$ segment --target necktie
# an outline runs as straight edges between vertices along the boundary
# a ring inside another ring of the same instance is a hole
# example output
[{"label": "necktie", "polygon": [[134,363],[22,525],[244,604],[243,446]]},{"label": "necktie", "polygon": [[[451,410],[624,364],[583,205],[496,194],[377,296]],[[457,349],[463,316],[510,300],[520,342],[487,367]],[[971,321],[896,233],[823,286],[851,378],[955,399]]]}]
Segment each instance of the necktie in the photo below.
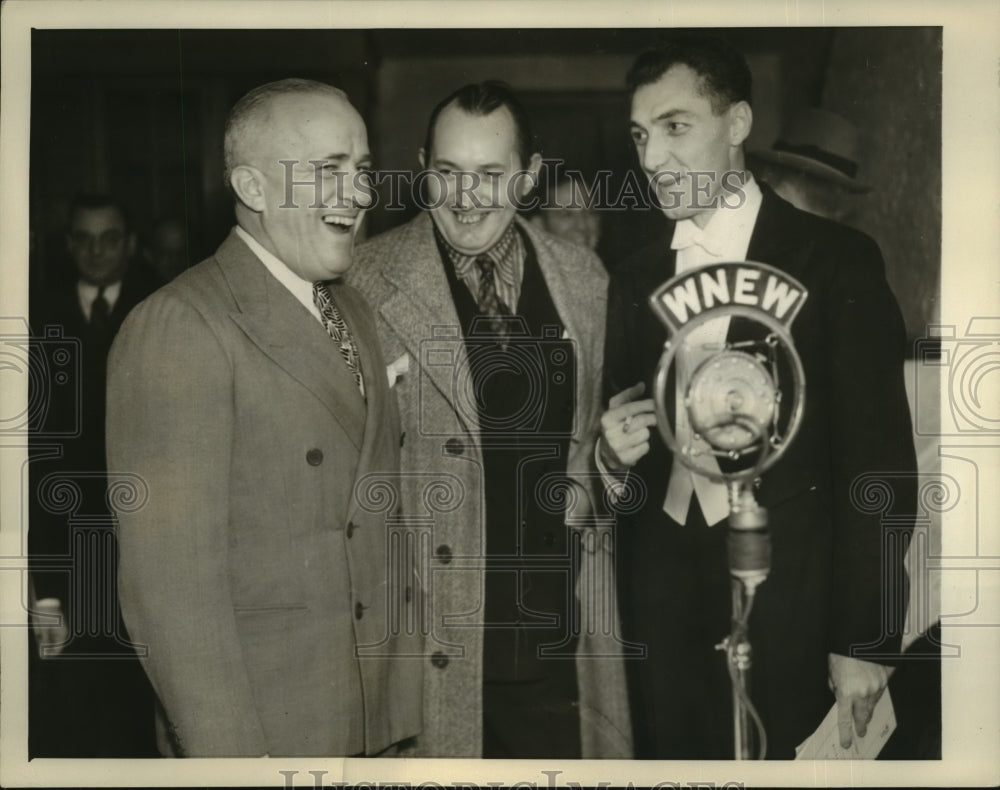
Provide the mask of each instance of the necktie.
[{"label": "necktie", "polygon": [[349,370],[353,375],[360,392],[364,396],[365,390],[358,350],[353,337],[337,306],[326,284],[322,281],[314,282],[313,289],[314,303],[322,316],[324,326],[332,339],[337,343],[341,354]]},{"label": "necktie", "polygon": [[495,280],[495,263],[490,257],[483,255],[475,260],[480,273],[479,289],[477,301],[479,313],[490,318],[489,323],[491,332],[502,344],[506,336],[508,328],[502,317],[508,314],[505,307],[499,298]]},{"label": "necktie", "polygon": [[91,309],[89,323],[91,334],[98,343],[106,345],[108,339],[109,305],[104,295],[104,286],[99,287],[97,295],[91,304]]}]

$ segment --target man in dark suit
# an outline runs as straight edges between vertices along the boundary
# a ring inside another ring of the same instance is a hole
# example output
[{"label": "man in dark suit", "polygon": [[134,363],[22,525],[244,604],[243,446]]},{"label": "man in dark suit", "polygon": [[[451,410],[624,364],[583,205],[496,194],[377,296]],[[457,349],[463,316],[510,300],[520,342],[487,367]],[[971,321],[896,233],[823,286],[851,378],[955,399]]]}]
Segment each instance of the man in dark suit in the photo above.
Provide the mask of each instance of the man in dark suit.
[{"label": "man in dark suit", "polygon": [[[39,424],[32,437],[30,555],[32,568],[33,632],[40,664],[32,663],[32,681],[30,747],[34,756],[148,757],[153,747],[149,716],[153,696],[120,624],[114,592],[115,545],[105,495],[104,419],[105,415],[105,364],[110,343],[128,312],[156,288],[155,278],[133,260],[137,241],[123,205],[108,195],[80,194],[69,209],[66,247],[71,266],[67,275],[33,305],[32,322],[38,332],[59,328],[63,342],[76,344],[80,375],[67,386],[50,388],[47,413],[77,426],[77,434],[54,441]],[[68,512],[49,493],[73,490],[76,506]]]},{"label": "man in dark suit", "polygon": [[[888,551],[879,513],[862,511],[854,486],[870,475],[886,478],[902,533],[915,504],[913,443],[902,373],[905,336],[899,310],[886,282],[877,244],[859,232],[797,210],[755,181],[745,169],[743,144],[751,129],[750,74],[743,57],[713,38],[682,38],[639,57],[630,72],[632,134],[641,164],[669,223],[662,238],[616,269],[610,287],[605,370],[609,407],[603,416],[598,466],[645,486],[644,504],[619,520],[619,563],[625,636],[648,645],[647,659],[632,664],[631,690],[639,756],[665,758],[732,758],[732,701],[724,656],[713,648],[729,632],[730,588],[725,546],[726,490],[675,462],[657,434],[652,395],[653,374],[668,333],[647,305],[650,292],[673,275],[712,262],[749,260],[772,264],[802,282],[810,295],[792,326],[792,337],[805,369],[808,393],[799,435],[754,491],[769,514],[773,554],[771,574],[757,592],[748,632],[755,652],[750,692],[768,733],[768,757],[785,758],[817,727],[836,697],[841,743],[864,735],[871,712],[891,673],[883,658],[898,651],[906,600],[901,554]],[[706,342],[733,341],[745,327],[738,319],[721,318],[706,324]]]},{"label": "man in dark suit", "polygon": [[361,296],[340,280],[353,261],[353,242],[367,204],[366,175],[370,160],[365,124],[342,91],[321,83],[294,79],[260,85],[237,102],[226,121],[225,181],[234,196],[237,226],[213,256],[184,272],[133,311],[115,342],[109,361],[108,458],[122,485],[131,484],[136,496],[119,507],[121,607],[133,638],[149,647],[144,664],[160,702],[161,747],[166,754],[189,756],[327,756],[389,753],[419,731],[421,673],[419,633],[396,625],[412,621],[421,594],[412,565],[389,550],[388,526],[402,514],[382,512],[379,496],[398,480],[400,429],[371,313]]}]

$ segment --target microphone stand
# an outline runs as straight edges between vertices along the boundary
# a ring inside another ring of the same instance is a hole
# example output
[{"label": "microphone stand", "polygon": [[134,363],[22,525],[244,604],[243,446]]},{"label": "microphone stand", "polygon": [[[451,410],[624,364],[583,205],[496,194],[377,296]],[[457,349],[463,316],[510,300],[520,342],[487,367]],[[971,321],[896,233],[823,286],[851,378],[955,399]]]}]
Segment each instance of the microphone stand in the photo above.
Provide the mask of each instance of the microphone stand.
[{"label": "microphone stand", "polygon": [[744,480],[728,480],[730,506],[727,547],[732,593],[732,609],[731,632],[716,648],[725,651],[732,688],[734,751],[736,760],[753,759],[752,752],[753,738],[751,723],[755,725],[759,735],[759,759],[765,759],[767,745],[765,728],[749,696],[750,677],[752,666],[752,648],[749,637],[749,616],[753,605],[756,588],[766,579],[770,569],[771,548],[767,525],[767,510],[757,504],[750,488]]}]

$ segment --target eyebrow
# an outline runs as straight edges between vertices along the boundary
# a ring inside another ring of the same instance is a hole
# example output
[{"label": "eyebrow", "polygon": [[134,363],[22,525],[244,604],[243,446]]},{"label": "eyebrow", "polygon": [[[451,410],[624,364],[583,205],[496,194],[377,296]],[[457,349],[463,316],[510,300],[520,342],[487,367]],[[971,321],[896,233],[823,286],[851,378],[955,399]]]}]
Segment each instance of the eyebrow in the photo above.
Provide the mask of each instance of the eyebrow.
[{"label": "eyebrow", "polygon": [[[317,160],[340,163],[349,159],[349,155],[344,153],[333,153],[318,158]],[[365,164],[371,164],[372,160],[371,154],[366,152],[358,157],[357,162]]]},{"label": "eyebrow", "polygon": [[[454,169],[463,170],[455,163],[446,159],[435,157],[432,163],[437,166],[446,166]],[[490,163],[483,163],[478,165],[479,169],[493,168],[502,169],[506,167],[505,163],[495,162]]]}]

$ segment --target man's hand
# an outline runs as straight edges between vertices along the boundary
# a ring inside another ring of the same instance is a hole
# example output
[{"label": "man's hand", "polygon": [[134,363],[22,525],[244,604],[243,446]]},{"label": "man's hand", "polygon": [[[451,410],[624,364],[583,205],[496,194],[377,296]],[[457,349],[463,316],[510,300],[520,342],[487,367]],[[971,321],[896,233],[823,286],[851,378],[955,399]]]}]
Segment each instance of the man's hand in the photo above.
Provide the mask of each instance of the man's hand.
[{"label": "man's hand", "polygon": [[828,658],[830,688],[835,693],[838,709],[838,722],[841,748],[849,748],[852,742],[851,724],[853,719],[854,727],[859,737],[864,737],[875,706],[886,687],[894,668],[862,660],[831,653]]},{"label": "man's hand", "polygon": [[601,459],[610,471],[623,472],[630,468],[649,451],[650,428],[657,424],[653,399],[634,400],[644,393],[645,385],[642,381],[611,397],[609,403],[609,409],[602,415],[601,422],[602,440],[600,444]]},{"label": "man's hand", "polygon": [[[46,598],[36,602],[30,614],[31,624],[37,645],[39,657],[43,659],[59,655],[69,640],[69,631],[66,618],[59,600],[54,598]],[[52,622],[53,617],[57,617],[58,621]]]}]

